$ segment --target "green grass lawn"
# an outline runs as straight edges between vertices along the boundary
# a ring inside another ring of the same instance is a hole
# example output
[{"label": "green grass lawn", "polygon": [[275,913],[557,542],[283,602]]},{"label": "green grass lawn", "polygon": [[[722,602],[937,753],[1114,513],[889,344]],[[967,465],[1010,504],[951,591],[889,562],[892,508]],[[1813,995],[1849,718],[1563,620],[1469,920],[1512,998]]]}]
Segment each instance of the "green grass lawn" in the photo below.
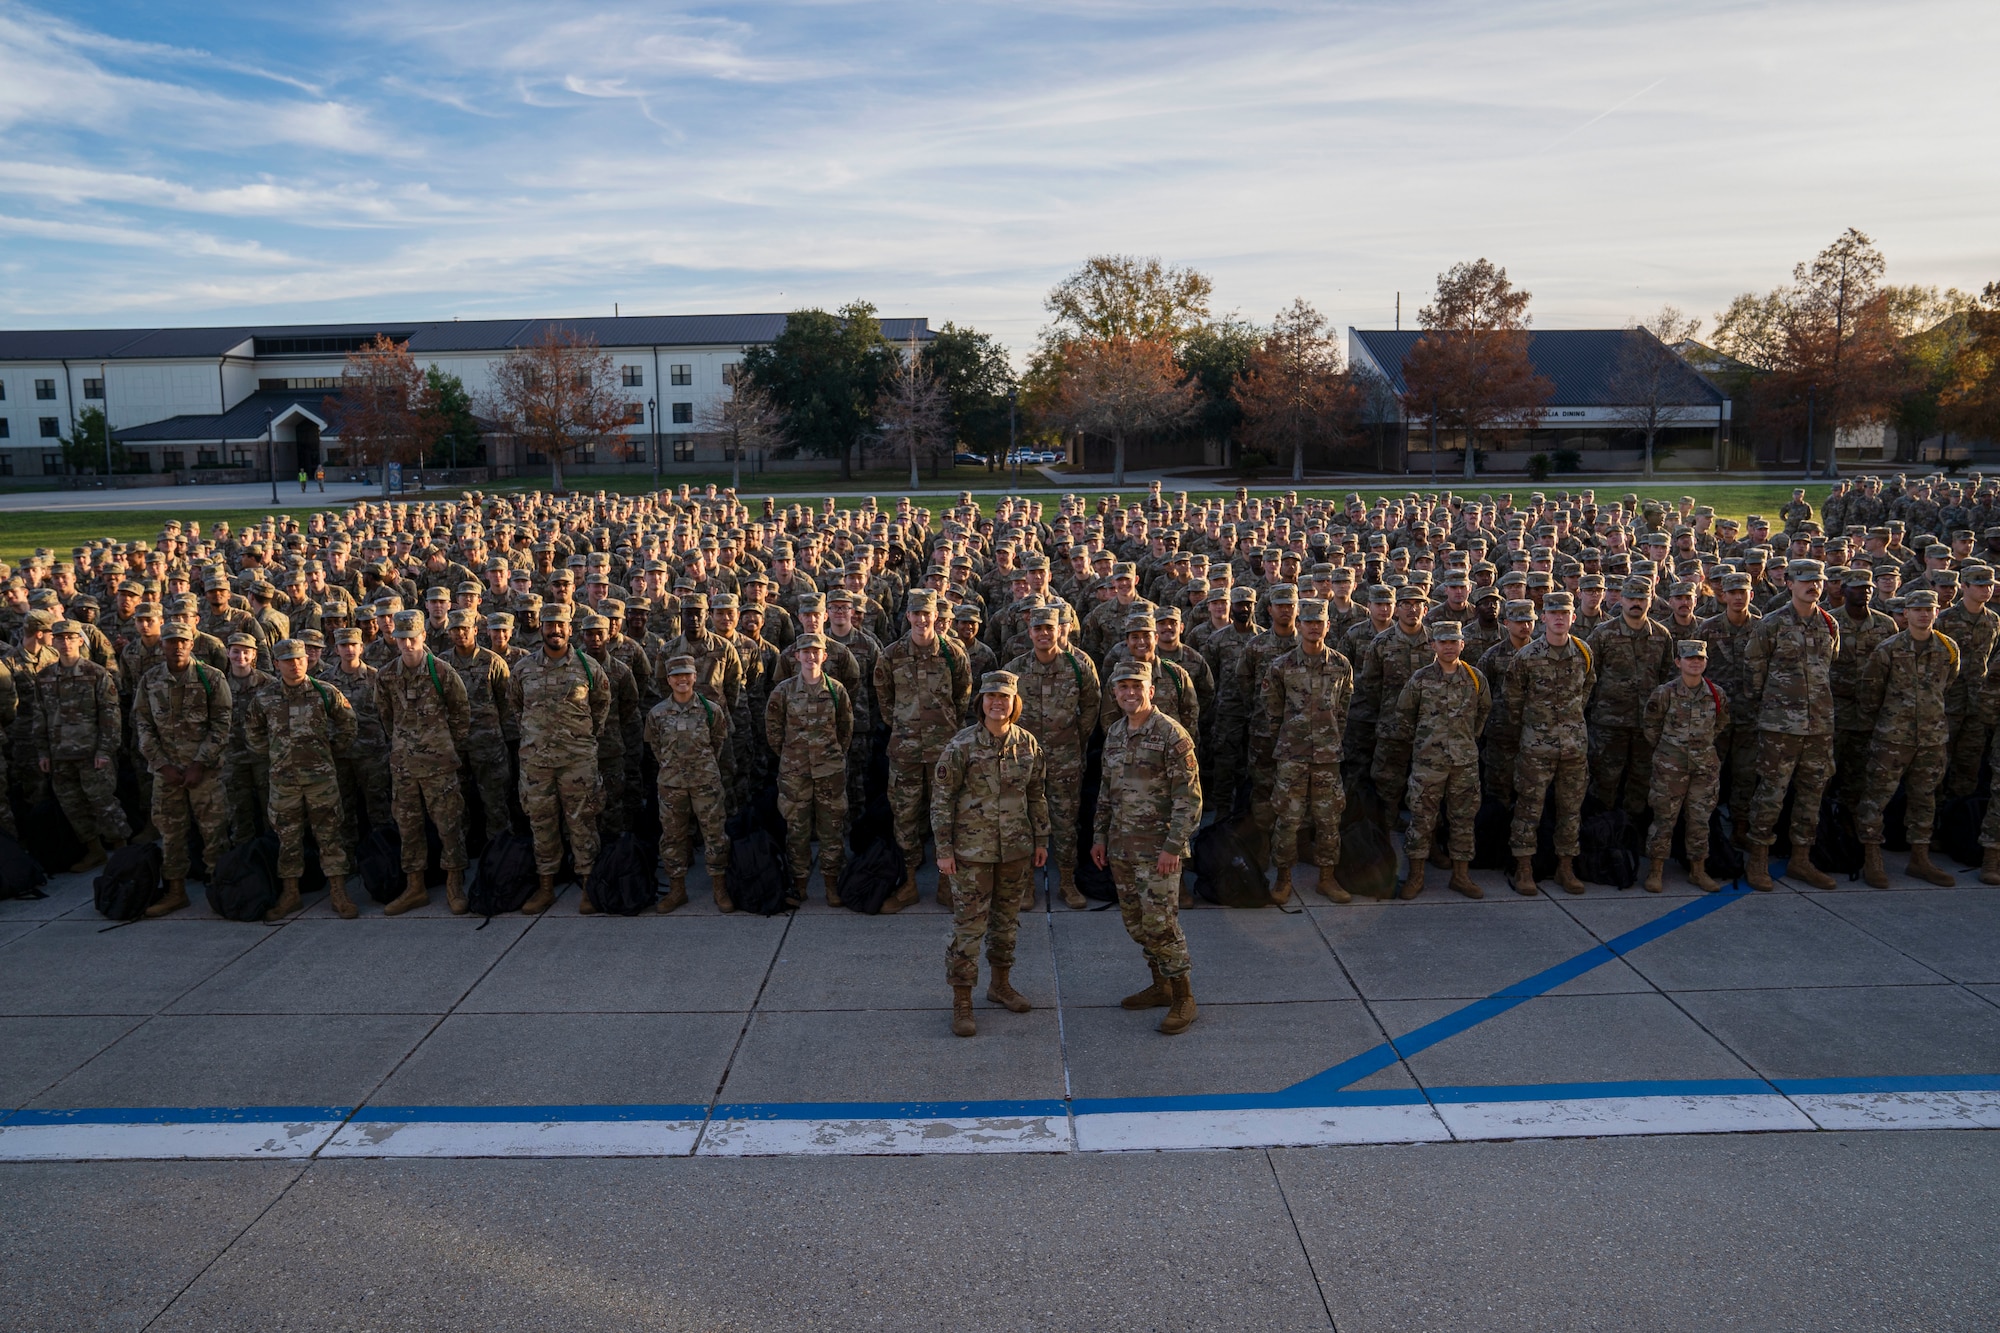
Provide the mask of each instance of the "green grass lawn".
[{"label": "green grass lawn", "polygon": [[226,520],[234,527],[259,521],[270,512],[269,508],[258,510],[145,510],[34,512],[0,512],[0,557],[13,564],[40,548],[52,549],[60,558],[68,558],[73,547],[101,537],[121,541],[156,539],[165,521],[200,522],[205,533],[218,521]]}]

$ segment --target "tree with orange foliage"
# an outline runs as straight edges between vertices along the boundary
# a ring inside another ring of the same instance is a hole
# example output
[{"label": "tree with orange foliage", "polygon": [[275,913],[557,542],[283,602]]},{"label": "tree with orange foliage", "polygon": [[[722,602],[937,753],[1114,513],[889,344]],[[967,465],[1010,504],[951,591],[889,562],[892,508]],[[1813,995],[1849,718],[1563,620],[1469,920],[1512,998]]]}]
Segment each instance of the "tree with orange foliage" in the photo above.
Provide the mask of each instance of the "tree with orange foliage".
[{"label": "tree with orange foliage", "polygon": [[1231,395],[1242,411],[1241,433],[1245,441],[1274,456],[1280,451],[1290,452],[1292,480],[1303,481],[1307,448],[1337,445],[1347,436],[1359,397],[1345,370],[1338,344],[1324,317],[1301,297],[1278,316],[1232,389]]},{"label": "tree with orange foliage", "polygon": [[389,495],[389,462],[409,462],[422,455],[437,428],[426,378],[414,363],[406,345],[379,333],[372,341],[349,353],[342,371],[340,396],[324,398],[322,409],[330,421],[337,421],[339,438],[356,466],[378,465],[381,469],[383,495]]},{"label": "tree with orange foliage", "polygon": [[1196,388],[1186,380],[1169,343],[1157,338],[1073,338],[1053,354],[1057,362],[1053,393],[1044,411],[1050,424],[1110,439],[1113,447],[1114,485],[1125,485],[1126,448],[1129,437],[1179,424],[1190,416],[1196,408]]},{"label": "tree with orange foliage", "polygon": [[1497,429],[1530,428],[1539,423],[1555,386],[1537,373],[1528,355],[1530,293],[1513,288],[1504,269],[1482,258],[1440,274],[1434,300],[1418,313],[1423,335],[1403,359],[1405,413],[1425,418],[1441,430],[1461,431],[1465,439],[1464,476],[1471,479],[1476,470],[1476,447],[1481,434]]},{"label": "tree with orange foliage", "polygon": [[531,450],[544,454],[550,462],[553,494],[564,495],[562,464],[571,453],[617,433],[627,419],[627,405],[618,387],[614,359],[601,349],[594,338],[561,326],[549,325],[537,340],[513,351],[496,366],[488,413],[506,424]]},{"label": "tree with orange foliage", "polygon": [[1975,304],[1963,314],[1965,333],[1953,355],[1940,398],[1941,415],[1945,429],[1976,438],[2000,439],[2000,283],[1988,283]]}]

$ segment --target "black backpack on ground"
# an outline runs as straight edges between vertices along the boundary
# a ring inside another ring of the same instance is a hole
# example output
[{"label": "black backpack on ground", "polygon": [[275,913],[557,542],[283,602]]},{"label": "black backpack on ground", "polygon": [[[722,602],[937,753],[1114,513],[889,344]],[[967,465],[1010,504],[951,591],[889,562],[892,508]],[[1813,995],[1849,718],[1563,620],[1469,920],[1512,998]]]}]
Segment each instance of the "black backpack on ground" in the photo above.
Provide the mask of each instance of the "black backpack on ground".
[{"label": "black backpack on ground", "polygon": [[1579,851],[1573,862],[1577,877],[1583,881],[1613,886],[1622,890],[1630,888],[1639,879],[1640,849],[1640,830],[1624,809],[1589,808],[1593,803],[1586,797],[1585,810],[1580,822]]},{"label": "black backpack on ground", "polygon": [[1192,842],[1193,892],[1207,902],[1226,907],[1257,908],[1274,904],[1266,880],[1266,859],[1263,839],[1254,819],[1245,814],[1222,819],[1199,831]]},{"label": "black backpack on ground", "polygon": [[738,910],[766,917],[786,910],[786,898],[791,889],[792,872],[786,847],[784,823],[776,808],[775,792],[767,789],[728,822],[727,832],[731,842],[727,881],[729,895]]},{"label": "black backpack on ground", "polygon": [[41,886],[47,882],[48,876],[41,866],[14,837],[0,832],[0,900],[17,898],[38,899],[47,897]]},{"label": "black backpack on ground", "polygon": [[[1719,807],[1712,811],[1709,821],[1709,849],[1704,866],[1709,876],[1725,886],[1741,877],[1746,865],[1743,853],[1733,845]],[[1670,855],[1685,870],[1692,870],[1686,846],[1685,831],[1685,818],[1678,820],[1673,834]]]},{"label": "black backpack on ground", "polygon": [[628,832],[620,835],[608,845],[602,848],[583,891],[600,912],[623,916],[633,916],[652,907],[659,895],[656,879],[657,844],[641,842]]},{"label": "black backpack on ground", "polygon": [[50,793],[29,808],[16,803],[16,825],[21,831],[21,841],[28,852],[50,876],[66,873],[84,855],[84,846],[54,796]]},{"label": "black backpack on ground", "polygon": [[1896,852],[1907,852],[1910,845],[1907,833],[1907,786],[1900,782],[1884,810],[1882,846],[1886,850]]},{"label": "black backpack on ground", "polygon": [[[141,917],[146,909],[163,897],[165,888],[161,873],[163,853],[159,843],[145,842],[120,848],[110,854],[104,868],[93,882],[95,908],[100,914],[114,921],[129,921]],[[12,852],[24,860],[29,860],[16,844]]]},{"label": "black backpack on ground", "polygon": [[496,833],[488,839],[478,863],[477,872],[467,883],[469,912],[489,919],[497,914],[518,911],[540,886],[531,836],[509,831]]},{"label": "black backpack on ground", "polygon": [[1386,900],[1395,894],[1397,881],[1397,854],[1389,833],[1388,815],[1371,778],[1358,776],[1346,787],[1346,803],[1340,832],[1341,848],[1336,874],[1341,886],[1351,894]]},{"label": "black backpack on ground", "polygon": [[848,858],[839,877],[837,890],[844,907],[865,914],[878,914],[884,904],[900,888],[905,876],[905,864],[902,851],[892,836],[874,838],[859,846]]},{"label": "black backpack on ground", "polygon": [[1512,809],[1495,796],[1487,795],[1483,799],[1474,821],[1474,856],[1468,868],[1479,870],[1513,871],[1514,865],[1511,843]]},{"label": "black backpack on ground", "polygon": [[404,888],[404,873],[401,863],[401,845],[398,827],[393,823],[373,825],[361,839],[356,858],[358,871],[367,895],[378,904],[390,903],[400,896]]},{"label": "black backpack on ground", "polygon": [[276,866],[280,840],[273,834],[264,834],[240,844],[222,855],[210,877],[207,896],[210,907],[225,919],[247,922],[261,921],[278,900],[280,890]]},{"label": "black backpack on ground", "polygon": [[1859,877],[1863,861],[1863,851],[1854,820],[1844,801],[1834,794],[1830,786],[1822,804],[1820,819],[1815,841],[1809,853],[1813,864],[1828,875],[1845,875],[1851,880]]},{"label": "black backpack on ground", "polygon": [[1979,842],[1980,830],[1986,815],[1988,798],[1976,794],[1945,800],[1939,803],[1933,838],[1933,848],[1966,866],[1977,867],[1983,864],[1983,849]]},{"label": "black backpack on ground", "polygon": [[1103,736],[1101,730],[1094,731],[1086,749],[1086,765],[1080,788],[1079,816],[1077,825],[1079,849],[1073,877],[1076,887],[1085,898],[1097,902],[1110,903],[1118,901],[1115,880],[1108,866],[1100,869],[1089,854],[1094,840],[1095,818],[1101,789]]}]

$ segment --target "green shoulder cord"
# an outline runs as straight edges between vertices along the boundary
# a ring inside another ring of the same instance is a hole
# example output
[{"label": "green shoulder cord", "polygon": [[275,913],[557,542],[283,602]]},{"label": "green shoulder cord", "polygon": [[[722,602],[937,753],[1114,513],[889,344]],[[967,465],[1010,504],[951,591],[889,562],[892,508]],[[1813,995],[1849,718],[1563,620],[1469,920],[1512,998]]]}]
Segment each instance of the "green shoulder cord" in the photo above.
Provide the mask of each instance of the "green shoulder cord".
[{"label": "green shoulder cord", "polygon": [[206,670],[199,662],[194,662],[193,666],[198,679],[203,686],[206,698],[213,699],[213,687]]},{"label": "green shoulder cord", "polygon": [[426,666],[435,690],[437,697],[441,704],[445,702],[445,695],[436,668],[434,655],[426,651]]}]

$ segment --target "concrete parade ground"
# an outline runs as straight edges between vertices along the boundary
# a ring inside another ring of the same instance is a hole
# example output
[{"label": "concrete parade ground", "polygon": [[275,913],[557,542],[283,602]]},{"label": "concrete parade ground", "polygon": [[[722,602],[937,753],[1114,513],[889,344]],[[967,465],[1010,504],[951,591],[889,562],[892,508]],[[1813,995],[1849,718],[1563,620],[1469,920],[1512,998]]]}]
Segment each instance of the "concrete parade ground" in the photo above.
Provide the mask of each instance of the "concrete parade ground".
[{"label": "concrete parade ground", "polygon": [[1050,910],[1045,890],[1023,925],[1015,981],[1038,1007],[1023,1016],[977,1001],[978,1038],[951,1037],[943,955],[948,918],[931,898],[899,916],[869,918],[822,903],[769,919],[717,913],[698,868],[690,905],[670,917],[580,918],[572,886],[545,917],[452,918],[438,900],[403,919],[336,920],[320,895],[282,926],[232,924],[205,907],[113,928],[94,912],[87,876],[58,876],[45,899],[0,902],[0,1328],[1215,1329],[1992,1328],[1999,1298],[2000,1046],[2000,890],[1919,884],[1891,853],[1891,888],[1696,893],[1673,866],[1663,896],[1609,888],[1521,899],[1491,872],[1476,903],[1432,885],[1416,902],[1330,904],[1305,885],[1292,910],[1186,912],[1200,1020],[1176,1039],[1116,1003],[1146,975],[1115,911]]}]

